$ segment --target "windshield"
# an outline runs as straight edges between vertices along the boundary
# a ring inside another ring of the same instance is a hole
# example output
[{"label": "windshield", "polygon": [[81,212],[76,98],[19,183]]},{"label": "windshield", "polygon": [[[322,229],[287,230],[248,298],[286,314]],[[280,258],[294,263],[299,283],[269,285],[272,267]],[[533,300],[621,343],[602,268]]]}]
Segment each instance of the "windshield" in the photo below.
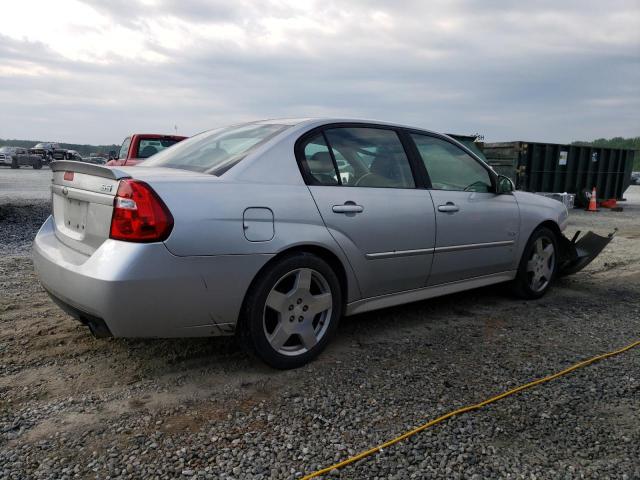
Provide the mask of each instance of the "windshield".
[{"label": "windshield", "polygon": [[279,133],[287,129],[291,125],[275,124],[259,124],[251,123],[220,128],[201,133],[179,143],[168,149],[158,153],[144,163],[141,167],[165,167],[183,169],[217,175],[221,175],[247,155],[250,150],[266,142]]}]

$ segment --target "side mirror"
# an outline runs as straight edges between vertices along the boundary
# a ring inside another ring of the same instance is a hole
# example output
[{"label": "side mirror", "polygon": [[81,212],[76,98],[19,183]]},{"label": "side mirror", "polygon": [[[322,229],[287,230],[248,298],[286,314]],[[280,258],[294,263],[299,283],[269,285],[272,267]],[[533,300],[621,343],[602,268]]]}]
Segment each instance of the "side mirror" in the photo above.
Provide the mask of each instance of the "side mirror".
[{"label": "side mirror", "polygon": [[498,175],[497,180],[497,194],[504,194],[512,192],[515,190],[515,186],[513,182],[509,177],[502,175]]}]

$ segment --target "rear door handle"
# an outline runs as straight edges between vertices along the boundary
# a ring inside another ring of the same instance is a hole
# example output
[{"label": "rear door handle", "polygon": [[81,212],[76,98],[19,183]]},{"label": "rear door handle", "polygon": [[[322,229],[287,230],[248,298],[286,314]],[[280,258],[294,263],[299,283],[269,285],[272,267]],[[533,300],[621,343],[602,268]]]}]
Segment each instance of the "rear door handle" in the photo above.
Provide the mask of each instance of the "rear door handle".
[{"label": "rear door handle", "polygon": [[443,212],[455,212],[459,211],[459,207],[452,202],[447,202],[446,204],[438,206],[438,211]]},{"label": "rear door handle", "polygon": [[356,204],[352,202],[347,202],[342,205],[334,205],[332,208],[333,212],[338,213],[360,213],[364,211],[364,207]]}]

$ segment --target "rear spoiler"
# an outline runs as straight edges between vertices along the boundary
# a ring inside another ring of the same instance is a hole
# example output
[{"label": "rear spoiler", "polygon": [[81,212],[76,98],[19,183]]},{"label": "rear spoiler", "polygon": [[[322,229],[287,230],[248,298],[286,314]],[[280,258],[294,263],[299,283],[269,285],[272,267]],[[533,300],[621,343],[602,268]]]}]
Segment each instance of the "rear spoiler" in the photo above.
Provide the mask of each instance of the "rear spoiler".
[{"label": "rear spoiler", "polygon": [[606,237],[601,236],[589,231],[579,240],[578,239],[581,232],[577,231],[571,240],[561,235],[561,249],[563,254],[559,267],[559,274],[563,276],[575,273],[581,270],[597,257],[613,238],[617,230],[617,228]]},{"label": "rear spoiler", "polygon": [[54,161],[50,164],[51,171],[70,171],[117,180],[124,178],[128,178],[131,176],[125,172],[116,168],[103,166],[84,162],[69,160],[60,160]]}]

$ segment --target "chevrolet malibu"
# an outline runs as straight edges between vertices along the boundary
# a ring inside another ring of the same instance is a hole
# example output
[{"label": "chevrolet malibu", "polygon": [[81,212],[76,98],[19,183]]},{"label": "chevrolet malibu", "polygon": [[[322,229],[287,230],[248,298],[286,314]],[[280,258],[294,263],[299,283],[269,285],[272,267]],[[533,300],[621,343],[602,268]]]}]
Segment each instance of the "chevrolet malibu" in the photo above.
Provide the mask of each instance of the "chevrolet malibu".
[{"label": "chevrolet malibu", "polygon": [[329,119],[260,121],[210,130],[176,144],[136,167],[108,167],[72,161],[53,162],[52,196],[53,212],[35,236],[33,258],[42,286],[63,309],[88,326],[96,337],[192,337],[236,334],[260,359],[277,368],[293,368],[306,363],[321,352],[335,332],[340,317],[507,281],[519,296],[534,299],[544,295],[557,275],[576,272],[598,254],[611,238],[588,233],[579,241],[563,237],[569,214],[562,202],[515,190],[510,179],[497,174],[471,151],[446,135],[390,123]]}]

